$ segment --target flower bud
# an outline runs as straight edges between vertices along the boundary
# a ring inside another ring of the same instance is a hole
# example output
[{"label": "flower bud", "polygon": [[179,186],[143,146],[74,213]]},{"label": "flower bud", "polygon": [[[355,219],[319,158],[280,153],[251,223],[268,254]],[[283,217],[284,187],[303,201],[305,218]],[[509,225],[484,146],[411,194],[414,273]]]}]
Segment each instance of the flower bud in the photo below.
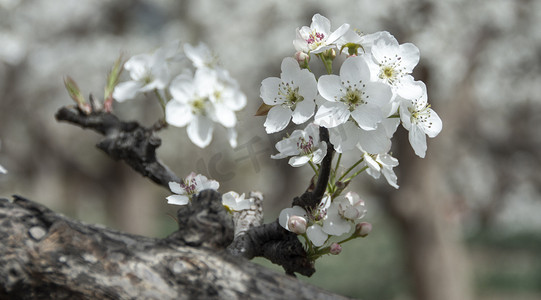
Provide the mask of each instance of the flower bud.
[{"label": "flower bud", "polygon": [[341,253],[342,249],[342,246],[340,244],[336,243],[332,243],[330,246],[330,248],[329,253],[333,255],[337,255]]},{"label": "flower bud", "polygon": [[362,237],[366,237],[372,230],[372,226],[370,223],[364,222],[363,222],[356,224],[355,233],[358,236]]},{"label": "flower bud", "polygon": [[308,64],[310,60],[310,55],[306,53],[301,51],[297,51],[295,54],[295,58],[299,64],[300,67],[303,68],[307,68]]},{"label": "flower bud", "polygon": [[294,215],[289,218],[288,223],[288,227],[289,231],[290,231],[297,234],[303,234],[305,233],[307,228],[307,224],[306,219],[300,216],[296,216]]}]

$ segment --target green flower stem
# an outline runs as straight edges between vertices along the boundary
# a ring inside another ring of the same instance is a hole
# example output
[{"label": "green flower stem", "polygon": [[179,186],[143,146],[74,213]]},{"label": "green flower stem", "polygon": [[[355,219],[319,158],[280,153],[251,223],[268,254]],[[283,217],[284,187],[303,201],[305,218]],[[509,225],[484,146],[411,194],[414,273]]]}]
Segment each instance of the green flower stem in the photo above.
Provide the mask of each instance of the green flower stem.
[{"label": "green flower stem", "polygon": [[346,170],[346,171],[338,180],[338,181],[342,181],[343,178],[347,176],[347,174],[348,174],[357,166],[362,162],[364,161],[364,158],[361,158],[360,160],[356,162],[356,163]]},{"label": "green flower stem", "polygon": [[310,166],[311,166],[314,171],[317,177],[318,175],[319,177],[319,173],[318,170],[312,161],[309,161]]},{"label": "green flower stem", "polygon": [[342,154],[341,152],[338,156],[334,172],[335,172],[335,175],[338,171],[338,170],[342,156]]},{"label": "green flower stem", "polygon": [[320,54],[316,54],[321,60],[323,63],[325,67],[328,74],[332,74],[332,66],[333,60],[327,57],[322,53],[318,53]]},{"label": "green flower stem", "polygon": [[365,171],[368,167],[369,166],[366,166],[364,167],[345,180],[344,182],[347,182],[351,180],[361,173]]},{"label": "green flower stem", "polygon": [[341,241],[337,242],[337,243],[341,245],[343,243],[347,242],[356,238],[360,236],[357,236],[354,232],[351,236]]},{"label": "green flower stem", "polygon": [[166,103],[165,101],[160,94],[157,89],[154,89],[154,93],[156,96],[162,108],[164,115],[164,119],[165,117],[165,109]]}]

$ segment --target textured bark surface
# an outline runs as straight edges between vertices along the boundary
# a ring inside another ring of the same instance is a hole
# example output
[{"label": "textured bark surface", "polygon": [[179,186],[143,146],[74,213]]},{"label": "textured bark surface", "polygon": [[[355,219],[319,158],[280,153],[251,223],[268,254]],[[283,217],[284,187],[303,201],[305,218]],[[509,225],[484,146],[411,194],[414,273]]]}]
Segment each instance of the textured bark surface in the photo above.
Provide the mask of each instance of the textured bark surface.
[{"label": "textured bark surface", "polygon": [[[16,196],[13,201],[0,198],[0,298],[6,299],[345,299],[302,282],[290,276],[282,275],[255,264],[243,258],[230,255],[224,248],[233,238],[233,222],[227,214],[221,214],[214,204],[204,207],[190,207],[192,213],[181,226],[189,224],[189,231],[179,231],[164,239],[149,238],[127,234],[102,227],[84,224],[67,218],[54,212],[39,204]],[[201,192],[198,200],[212,202],[220,194],[210,191]]]}]

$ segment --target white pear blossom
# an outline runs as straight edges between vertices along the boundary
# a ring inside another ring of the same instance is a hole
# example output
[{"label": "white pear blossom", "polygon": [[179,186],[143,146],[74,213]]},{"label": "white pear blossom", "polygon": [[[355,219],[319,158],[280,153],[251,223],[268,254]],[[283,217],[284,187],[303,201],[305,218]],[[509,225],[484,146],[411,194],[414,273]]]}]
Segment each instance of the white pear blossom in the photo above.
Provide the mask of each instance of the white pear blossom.
[{"label": "white pear blossom", "polygon": [[331,33],[331,25],[329,20],[325,17],[319,14],[315,14],[312,18],[312,22],[310,27],[306,26],[296,30],[296,38],[293,42],[294,46],[297,51],[301,51],[305,53],[312,53],[317,54],[334,47],[336,42],[349,28],[349,24],[343,24],[338,29]]},{"label": "white pear blossom", "polygon": [[254,199],[252,198],[245,198],[245,194],[244,193],[240,195],[233,191],[229,192],[222,195],[222,202],[223,206],[227,208],[227,210],[232,211],[239,211],[243,210],[250,209],[251,207],[254,203]]},{"label": "white pear blossom", "polygon": [[427,99],[427,93],[425,83],[418,81],[414,83],[418,87],[416,96],[412,99],[397,98],[400,104],[400,118],[405,129],[409,130],[409,141],[416,154],[421,158],[425,157],[427,147],[426,136],[433,138],[441,132],[442,128],[442,121],[435,111],[431,109]]},{"label": "white pear blossom", "polygon": [[372,78],[385,83],[392,87],[393,91],[397,94],[407,98],[409,97],[408,90],[408,85],[413,82],[413,78],[410,74],[418,63],[420,58],[420,53],[418,48],[411,43],[399,44],[397,40],[389,33],[384,31],[379,33],[373,43],[371,49],[371,54],[372,60],[368,60],[372,73]]},{"label": "white pear blossom", "polygon": [[324,75],[319,78],[318,85],[318,90],[321,96],[329,101],[321,104],[316,114],[314,123],[328,128],[332,128],[345,123],[352,117],[356,122],[359,127],[365,130],[372,130],[376,129],[378,124],[387,116],[383,109],[390,103],[392,95],[391,87],[379,82],[372,82],[370,79],[370,71],[364,58],[358,56],[356,57],[349,57],[342,65],[340,69],[340,76],[334,75]]},{"label": "white pear blossom", "polygon": [[121,102],[134,98],[139,93],[141,93],[156,90],[161,90],[165,88],[169,82],[170,78],[170,73],[168,68],[166,59],[168,54],[166,50],[162,49],[158,49],[152,54],[141,54],[131,57],[124,65],[124,69],[128,71],[132,80],[120,83],[116,86],[113,92],[113,97],[116,101]]},{"label": "white pear blossom", "polygon": [[210,180],[203,175],[197,174],[192,171],[181,183],[173,182],[169,182],[169,188],[175,195],[168,196],[166,199],[168,200],[168,204],[181,205],[185,205],[189,203],[192,196],[204,190],[209,189],[217,190],[219,187],[219,183],[214,180]]},{"label": "white pear blossom", "polygon": [[356,221],[364,217],[366,213],[364,202],[356,192],[349,192],[345,195],[338,196],[333,202],[328,209],[326,218],[323,222],[323,231],[329,234],[338,236],[343,234],[349,232]]},{"label": "white pear blossom", "polygon": [[274,133],[282,130],[288,125],[290,120],[297,124],[301,124],[305,122],[313,116],[315,108],[315,101],[317,94],[317,85],[314,74],[305,69],[301,69],[297,61],[291,57],[287,57],[282,61],[281,68],[281,78],[273,77],[264,79],[261,84],[260,95],[266,105],[274,106],[268,112],[266,121],[264,125],[267,133]]},{"label": "white pear blossom", "polygon": [[316,164],[320,163],[327,153],[327,143],[319,140],[319,126],[311,123],[303,130],[296,130],[288,137],[280,141],[276,144],[276,148],[280,153],[270,156],[274,159],[280,159],[292,156],[289,161],[289,164],[294,167],[298,167],[304,165],[310,161]]},{"label": "white pear blossom", "polygon": [[389,184],[390,185],[397,189],[399,188],[397,181],[397,177],[393,169],[395,167],[399,165],[398,160],[387,153],[379,154],[371,154],[365,151],[361,148],[359,148],[363,153],[363,159],[364,157],[363,165],[369,167],[366,171],[369,175],[376,179],[380,178],[380,174],[383,174]]}]

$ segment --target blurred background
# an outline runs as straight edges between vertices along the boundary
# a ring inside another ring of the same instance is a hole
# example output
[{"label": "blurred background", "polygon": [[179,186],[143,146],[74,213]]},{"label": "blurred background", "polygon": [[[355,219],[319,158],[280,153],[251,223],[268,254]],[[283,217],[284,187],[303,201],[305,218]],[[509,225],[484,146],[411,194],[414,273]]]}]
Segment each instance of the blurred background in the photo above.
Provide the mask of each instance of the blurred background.
[{"label": "blurred background", "polygon": [[[266,77],[279,76],[281,59],[294,53],[295,28],[310,24],[314,12],[330,18],[333,30],[345,22],[365,33],[388,30],[402,43],[412,42],[421,50],[421,60],[413,75],[427,84],[430,103],[443,120],[444,129],[436,139],[430,140],[426,159],[415,157],[403,129],[395,133],[393,153],[401,162],[396,170],[400,189],[395,190],[384,181],[362,175],[350,186],[365,199],[369,214],[364,218],[375,226],[369,237],[348,243],[340,255],[317,260],[315,275],[305,280],[339,294],[366,299],[541,299],[541,112],[541,0],[472,0],[343,1],[234,1],[186,0],[182,1],[0,0],[0,162],[10,173],[0,176],[0,197],[25,196],[73,218],[147,236],[163,237],[175,230],[175,207],[165,204],[169,192],[102,154],[94,145],[100,139],[96,133],[55,121],[54,114],[61,106],[73,104],[61,82],[66,74],[74,78],[85,93],[102,97],[106,73],[121,52],[128,56],[151,51],[174,40],[195,44],[202,41],[214,49],[248,97],[248,107],[238,115],[239,147],[230,149],[221,130],[216,130],[212,145],[202,150],[190,143],[184,129],[172,127],[159,133],[163,143],[158,156],[182,178],[194,170],[221,182],[220,192],[258,190],[264,192],[266,220],[273,221],[290,200],[304,191],[312,173],[309,167],[292,169],[285,160],[273,161],[274,145],[282,136],[264,134],[264,117],[252,116],[261,102],[259,95],[260,82]],[[148,126],[162,116],[156,100],[142,97],[121,104],[115,103],[115,113],[127,120],[138,120]]]}]

